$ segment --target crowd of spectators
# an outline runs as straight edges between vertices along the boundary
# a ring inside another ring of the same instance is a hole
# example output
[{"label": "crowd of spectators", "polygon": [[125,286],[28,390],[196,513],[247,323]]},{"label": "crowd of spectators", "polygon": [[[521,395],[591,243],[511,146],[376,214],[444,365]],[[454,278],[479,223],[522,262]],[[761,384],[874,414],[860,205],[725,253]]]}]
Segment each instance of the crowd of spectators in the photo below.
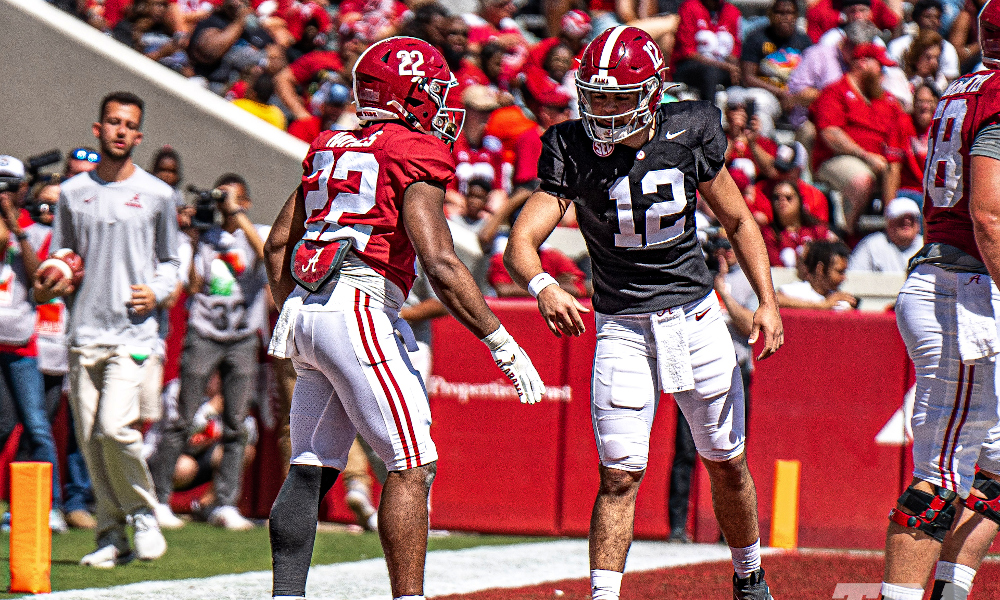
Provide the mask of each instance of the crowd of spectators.
[{"label": "crowd of spectators", "polygon": [[[256,116],[308,142],[322,129],[351,129],[358,125],[352,103],[352,66],[371,42],[396,34],[422,38],[441,50],[459,82],[449,93],[447,104],[467,109],[465,131],[454,147],[459,178],[448,194],[446,209],[469,256],[482,253],[478,270],[485,289],[490,257],[503,245],[503,233],[534,186],[540,134],[547,126],[576,116],[575,62],[588,41],[610,26],[627,23],[644,29],[658,42],[668,61],[672,86],[663,101],[698,98],[715,102],[724,112],[730,169],[747,175],[743,192],[768,241],[772,266],[796,266],[812,239],[840,239],[853,248],[864,236],[886,229],[885,209],[898,195],[921,203],[928,128],[938,98],[953,79],[980,67],[976,22],[977,0],[774,0],[769,6],[729,0],[589,0],[480,0],[476,11],[457,15],[437,0],[79,0],[68,9],[123,43],[210,88]],[[853,261],[881,266],[893,261]],[[503,294],[517,291],[503,284]],[[573,226],[572,213],[563,224]]]}]

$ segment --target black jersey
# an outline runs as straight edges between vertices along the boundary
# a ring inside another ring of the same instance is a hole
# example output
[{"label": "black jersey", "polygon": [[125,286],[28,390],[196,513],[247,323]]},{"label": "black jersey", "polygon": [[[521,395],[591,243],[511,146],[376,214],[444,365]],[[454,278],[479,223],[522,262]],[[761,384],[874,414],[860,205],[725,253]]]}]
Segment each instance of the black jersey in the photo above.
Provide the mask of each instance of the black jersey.
[{"label": "black jersey", "polygon": [[578,221],[592,260],[595,291],[593,301],[596,311],[606,314],[636,314],[663,310],[702,298],[712,290],[712,280],[698,242],[695,221],[697,184],[713,179],[724,166],[727,139],[721,125],[721,111],[709,102],[686,101],[662,105],[657,111],[655,137],[638,150],[617,143],[609,157],[599,156],[579,119],[551,127],[543,136],[543,148],[538,168],[542,191],[576,202]]}]

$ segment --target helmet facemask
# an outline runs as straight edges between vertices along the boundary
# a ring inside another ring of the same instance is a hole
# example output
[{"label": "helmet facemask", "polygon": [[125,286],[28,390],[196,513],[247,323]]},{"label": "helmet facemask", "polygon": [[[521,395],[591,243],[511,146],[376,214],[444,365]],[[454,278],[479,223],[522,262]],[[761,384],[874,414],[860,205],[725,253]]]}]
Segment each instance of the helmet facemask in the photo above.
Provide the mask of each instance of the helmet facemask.
[{"label": "helmet facemask", "polygon": [[[627,85],[618,85],[613,78],[604,78],[602,83],[581,81],[578,73],[576,83],[579,99],[580,112],[585,129],[589,137],[596,142],[611,143],[619,143],[651,124],[653,120],[650,106],[660,91],[662,85],[658,77],[651,77],[639,84]],[[638,93],[638,101],[634,109],[615,115],[597,115],[593,113],[590,95],[594,93],[617,94]]]},{"label": "helmet facemask", "polygon": [[424,90],[438,108],[436,113],[431,122],[432,134],[450,145],[456,141],[463,127],[465,113],[464,109],[451,108],[446,106],[447,96],[451,88],[459,84],[453,74],[448,82],[438,79],[427,79],[422,84]]}]

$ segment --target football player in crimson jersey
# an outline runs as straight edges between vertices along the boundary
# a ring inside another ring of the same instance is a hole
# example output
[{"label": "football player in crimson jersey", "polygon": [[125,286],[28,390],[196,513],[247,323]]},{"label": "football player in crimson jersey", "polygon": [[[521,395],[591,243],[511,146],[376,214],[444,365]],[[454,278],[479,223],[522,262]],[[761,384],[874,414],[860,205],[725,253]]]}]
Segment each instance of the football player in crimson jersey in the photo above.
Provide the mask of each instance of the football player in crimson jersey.
[{"label": "football player in crimson jersey", "polygon": [[636,493],[647,464],[650,431],[660,390],[673,394],[693,429],[696,445],[711,478],[715,513],[734,557],[734,598],[770,599],[760,564],[756,495],[744,453],[744,405],[741,379],[733,348],[696,235],[694,216],[697,191],[706,199],[722,223],[761,303],[753,318],[752,343],[763,333],[762,359],[776,351],[784,341],[763,238],[724,163],[727,144],[719,110],[707,102],[682,102],[659,106],[666,68],[658,47],[642,29],[620,26],[605,31],[586,48],[577,77],[582,118],[551,127],[544,135],[539,167],[540,189],[532,195],[515,224],[504,257],[513,279],[530,290],[553,334],[581,335],[585,329],[579,313],[587,311],[542,270],[538,250],[572,202],[593,263],[597,338],[592,389],[592,412],[600,459],[600,488],[591,519],[590,556],[593,598],[616,600],[632,535]]},{"label": "football player in crimson jersey", "polygon": [[414,280],[416,255],[439,298],[458,319],[488,346],[498,366],[513,382],[523,403],[539,402],[545,389],[529,359],[488,308],[472,276],[456,256],[443,211],[444,190],[454,177],[454,162],[444,140],[453,141],[461,129],[461,112],[446,108],[447,93],[456,83],[441,54],[424,41],[397,36],[372,45],[355,63],[354,88],[362,129],[350,132],[322,132],[313,143],[304,162],[302,183],[283,206],[266,244],[268,273],[276,303],[283,307],[269,352],[277,356],[290,356],[298,374],[291,405],[292,465],[273,507],[270,522],[275,597],[304,597],[320,501],[344,466],[354,436],[358,432],[382,458],[390,472],[382,493],[378,522],[394,598],[422,598],[428,522],[427,496],[438,456],[429,434],[430,414],[424,386],[407,358],[407,347],[417,348],[412,333],[398,313]]},{"label": "football player in crimson jersey", "polygon": [[979,30],[985,70],[955,80],[942,95],[931,123],[924,186],[925,247],[910,261],[910,272],[895,306],[899,328],[916,368],[916,399],[912,418],[914,477],[890,514],[886,545],[886,560],[882,597],[888,600],[923,598],[923,587],[937,559],[932,600],[966,598],[979,564],[993,541],[1000,523],[1000,396],[995,378],[999,348],[996,309],[1000,296],[995,282],[1000,275],[1000,203],[995,192],[1000,186],[1000,0],[990,0],[979,14]]}]

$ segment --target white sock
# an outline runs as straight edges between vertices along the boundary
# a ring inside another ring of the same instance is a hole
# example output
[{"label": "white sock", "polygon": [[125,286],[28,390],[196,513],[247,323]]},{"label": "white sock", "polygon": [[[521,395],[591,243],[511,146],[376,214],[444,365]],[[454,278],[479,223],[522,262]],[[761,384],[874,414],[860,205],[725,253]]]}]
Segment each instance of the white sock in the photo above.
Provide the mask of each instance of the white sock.
[{"label": "white sock", "polygon": [[618,600],[619,598],[622,579],[623,575],[621,572],[606,570],[590,570],[591,578],[592,600]]},{"label": "white sock", "polygon": [[923,588],[917,588],[900,586],[882,582],[881,595],[884,600],[922,600],[924,593]]},{"label": "white sock", "polygon": [[976,570],[968,566],[945,561],[938,561],[935,572],[935,580],[953,583],[964,590],[968,593],[971,589],[976,572]]},{"label": "white sock", "polygon": [[741,579],[745,579],[752,573],[761,567],[760,546],[760,539],[750,546],[743,548],[736,548],[730,547],[734,569],[737,575]]}]

